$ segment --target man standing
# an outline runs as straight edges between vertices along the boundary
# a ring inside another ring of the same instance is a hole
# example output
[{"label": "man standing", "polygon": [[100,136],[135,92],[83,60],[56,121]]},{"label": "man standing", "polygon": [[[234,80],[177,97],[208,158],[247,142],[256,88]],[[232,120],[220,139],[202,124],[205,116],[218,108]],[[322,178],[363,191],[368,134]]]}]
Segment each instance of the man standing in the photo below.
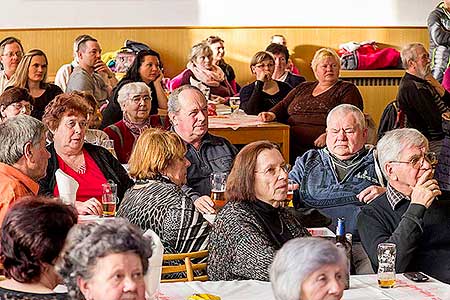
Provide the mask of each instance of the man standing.
[{"label": "man standing", "polygon": [[368,203],[385,191],[382,174],[375,159],[373,146],[365,145],[367,138],[367,131],[365,119],[363,113],[355,106],[347,104],[342,104],[331,110],[327,117],[326,140],[326,148],[309,150],[302,156],[297,158],[289,177],[300,185],[299,195],[294,201],[300,200],[304,206],[318,209],[332,218],[334,227],[338,217],[346,217],[346,231],[353,234],[353,260],[355,268],[357,274],[365,274],[373,272],[368,258],[361,245],[356,225],[357,216],[364,204]]},{"label": "man standing", "polygon": [[402,49],[401,55],[403,67],[407,70],[400,83],[397,98],[401,110],[405,112],[407,121],[407,127],[411,127],[420,131],[429,141],[430,150],[439,155],[444,135],[442,128],[442,120],[441,115],[449,110],[450,100],[450,95],[431,74],[430,67],[430,60],[429,55],[422,44],[418,43],[413,43],[406,46]]},{"label": "man standing", "polygon": [[207,196],[199,198],[204,201],[196,201],[196,207],[203,212],[215,212],[212,208],[213,204],[209,196],[211,191],[210,180],[210,175],[214,172],[229,172],[237,150],[231,143],[224,138],[212,135],[208,131],[207,100],[201,91],[196,87],[189,85],[184,85],[173,91],[169,97],[168,102],[168,115],[173,126],[173,130],[183,139],[187,147],[186,157],[191,163],[187,172],[187,185],[197,196],[192,195],[195,200],[200,196]]},{"label": "man standing", "polygon": [[8,208],[21,197],[29,195],[37,195],[39,188],[37,181],[45,176],[48,162],[50,155],[46,148],[45,128],[42,122],[32,117],[23,114],[16,117],[8,119],[0,125],[0,141],[2,141],[2,145],[0,149],[0,225],[4,217]]},{"label": "man standing", "polygon": [[105,104],[112,91],[113,87],[117,84],[117,80],[112,72],[101,59],[101,53],[102,51],[98,42],[96,39],[88,35],[87,35],[80,39],[76,47],[78,66],[74,68],[67,84],[66,92],[77,91],[83,91],[91,93],[95,98],[99,106],[100,107]]},{"label": "man standing", "polygon": [[375,270],[378,268],[377,247],[381,243],[394,243],[396,247],[396,272],[400,273],[415,271],[421,271],[439,280],[450,283],[450,200],[444,198],[436,199],[441,193],[437,182],[433,177],[432,167],[436,160],[436,153],[429,152],[427,139],[419,131],[409,128],[388,131],[380,140],[377,145],[379,163],[388,181],[386,192],[363,208],[358,218],[358,229],[364,246]]}]

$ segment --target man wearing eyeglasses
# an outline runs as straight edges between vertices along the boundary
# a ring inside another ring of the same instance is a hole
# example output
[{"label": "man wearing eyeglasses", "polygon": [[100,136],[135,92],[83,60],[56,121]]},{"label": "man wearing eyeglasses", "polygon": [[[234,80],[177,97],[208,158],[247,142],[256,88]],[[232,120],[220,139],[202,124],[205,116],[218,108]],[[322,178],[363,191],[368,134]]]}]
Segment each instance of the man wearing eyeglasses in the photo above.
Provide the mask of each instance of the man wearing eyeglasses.
[{"label": "man wearing eyeglasses", "polygon": [[326,147],[322,149],[312,149],[296,159],[293,169],[288,176],[300,185],[299,192],[294,195],[294,206],[299,207],[316,208],[332,218],[333,222],[330,228],[336,228],[337,218],[344,217],[346,221],[346,231],[353,234],[353,263],[357,274],[365,274],[373,272],[368,258],[361,245],[356,224],[357,216],[363,206],[385,191],[383,184],[384,180],[375,158],[373,146],[366,145],[367,137],[367,130],[364,115],[357,107],[349,104],[342,104],[331,110],[327,117],[326,140]]},{"label": "man wearing eyeglasses", "polygon": [[402,64],[406,71],[400,83],[397,95],[397,99],[401,110],[405,112],[408,127],[418,129],[428,140],[431,151],[436,152],[439,156],[444,136],[442,126],[442,119],[441,115],[449,111],[450,101],[450,93],[445,90],[442,86],[431,74],[431,61],[428,53],[422,44],[418,43],[407,44],[402,50],[401,53]]},{"label": "man wearing eyeglasses", "polygon": [[0,95],[4,91],[9,84],[12,76],[15,72],[20,61],[23,55],[23,48],[21,44],[20,40],[14,37],[8,37],[0,41],[0,61],[3,68],[0,72]]},{"label": "man wearing eyeglasses", "polygon": [[78,42],[77,48],[77,56],[78,64],[70,75],[67,85],[66,92],[77,91],[83,91],[92,94],[95,98],[100,108],[107,103],[107,99],[110,95],[114,87],[117,83],[117,80],[112,72],[101,59],[101,54],[102,50],[97,40],[89,35],[87,35]]},{"label": "man wearing eyeglasses", "polygon": [[4,217],[8,208],[21,197],[31,195],[37,195],[39,188],[37,181],[45,176],[48,162],[50,155],[46,148],[45,126],[42,122],[30,116],[24,115],[21,115],[11,118],[0,124],[0,140],[3,144],[0,148],[0,225]]},{"label": "man wearing eyeglasses", "polygon": [[437,199],[441,192],[437,182],[433,177],[433,165],[437,163],[436,154],[429,151],[428,142],[425,136],[415,129],[405,128],[388,132],[377,144],[378,157],[380,165],[384,174],[388,180],[387,191],[368,205],[363,208],[358,218],[358,227],[363,245],[367,252],[375,270],[378,268],[377,247],[379,243],[394,243],[396,247],[396,272],[401,273],[405,272],[420,271],[432,276],[439,280],[450,283],[450,202],[446,199]]}]

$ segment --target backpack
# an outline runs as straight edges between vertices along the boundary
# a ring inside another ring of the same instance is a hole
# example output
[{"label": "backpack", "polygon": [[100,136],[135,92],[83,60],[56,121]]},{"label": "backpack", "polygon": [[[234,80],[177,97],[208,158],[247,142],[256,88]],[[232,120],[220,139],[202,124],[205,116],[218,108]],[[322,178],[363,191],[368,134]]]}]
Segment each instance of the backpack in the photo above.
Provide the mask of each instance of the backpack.
[{"label": "backpack", "polygon": [[378,140],[388,131],[399,128],[404,128],[406,125],[406,116],[404,112],[400,109],[398,101],[394,100],[387,105],[384,110],[381,117],[380,122],[378,129]]}]

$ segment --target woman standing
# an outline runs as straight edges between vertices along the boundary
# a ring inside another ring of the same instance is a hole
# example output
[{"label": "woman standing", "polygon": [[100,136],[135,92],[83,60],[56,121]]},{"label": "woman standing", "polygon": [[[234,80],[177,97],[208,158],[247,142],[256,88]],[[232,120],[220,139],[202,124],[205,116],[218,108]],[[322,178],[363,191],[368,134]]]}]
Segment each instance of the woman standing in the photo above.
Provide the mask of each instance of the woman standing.
[{"label": "woman standing", "polygon": [[252,58],[250,66],[251,71],[256,77],[257,80],[243,87],[240,93],[241,105],[242,109],[248,114],[256,115],[264,111],[268,111],[285,97],[290,91],[292,87],[283,82],[272,79],[275,68],[275,63],[273,55],[271,53],[264,51],[258,51]]},{"label": "woman standing", "polygon": [[46,83],[48,62],[47,58],[44,52],[34,48],[26,53],[20,62],[12,79],[11,85],[16,87],[25,88],[29,91],[30,95],[35,99],[33,109],[31,115],[41,121],[46,105],[56,96],[62,93],[62,90],[54,84]]}]

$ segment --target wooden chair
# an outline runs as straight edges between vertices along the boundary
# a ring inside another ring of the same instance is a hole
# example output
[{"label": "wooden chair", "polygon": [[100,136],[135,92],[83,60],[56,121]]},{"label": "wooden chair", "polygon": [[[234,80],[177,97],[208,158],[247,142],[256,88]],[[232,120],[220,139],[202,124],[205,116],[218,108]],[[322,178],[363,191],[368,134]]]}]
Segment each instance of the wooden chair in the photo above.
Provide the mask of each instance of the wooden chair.
[{"label": "wooden chair", "polygon": [[[161,282],[175,282],[198,281],[207,281],[208,279],[207,275],[195,276],[194,271],[199,270],[206,271],[207,264],[206,262],[200,263],[193,263],[191,259],[195,259],[206,258],[208,255],[208,250],[202,250],[196,252],[173,254],[164,254],[163,257],[162,275],[182,272],[186,272],[186,277],[173,279],[162,279]],[[183,262],[183,264],[175,265],[164,265],[164,262],[175,261],[178,260]]]}]

